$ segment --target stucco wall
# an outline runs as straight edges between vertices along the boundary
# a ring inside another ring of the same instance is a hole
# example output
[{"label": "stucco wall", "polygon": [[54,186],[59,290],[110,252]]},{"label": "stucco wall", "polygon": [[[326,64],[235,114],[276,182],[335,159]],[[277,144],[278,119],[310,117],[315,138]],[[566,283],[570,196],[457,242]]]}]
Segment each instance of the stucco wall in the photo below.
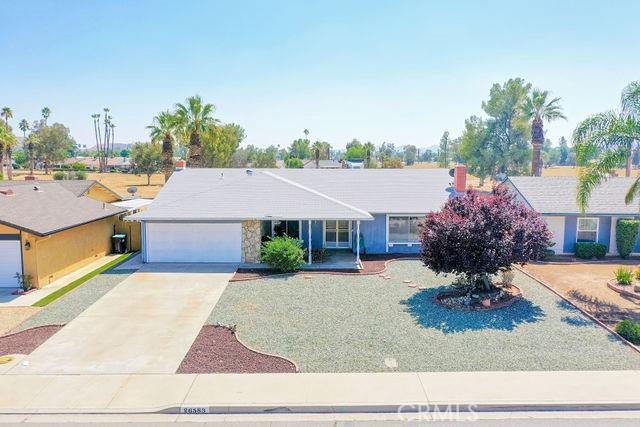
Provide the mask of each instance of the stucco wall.
[{"label": "stucco wall", "polygon": [[120,198],[115,196],[114,194],[107,190],[103,187],[97,184],[91,187],[86,193],[86,197],[87,196],[99,201],[106,202],[110,203],[115,202],[120,200]]},{"label": "stucco wall", "polygon": [[137,251],[141,249],[141,223],[134,221],[125,221],[118,219],[115,221],[116,229],[116,233],[123,233],[127,235],[127,241],[128,249],[132,251]]},{"label": "stucco wall", "polygon": [[242,221],[242,262],[253,263],[259,262],[260,257],[261,237],[261,220]]},{"label": "stucco wall", "polygon": [[12,228],[2,224],[0,224],[0,234],[19,234],[19,230]]},{"label": "stucco wall", "polygon": [[[608,254],[615,255],[615,247],[612,248],[612,241],[611,237],[612,225],[612,217],[606,215],[602,216],[592,215],[586,215],[589,217],[595,217],[599,218],[598,235],[598,242],[607,246],[608,250]],[[577,234],[577,223],[578,215],[572,215],[570,216],[565,216],[564,243],[564,253],[574,253]]]},{"label": "stucco wall", "polygon": [[[24,272],[31,275],[36,287],[43,287],[60,277],[73,271],[111,252],[111,237],[113,233],[115,218],[112,217],[97,221],[43,237],[38,237],[25,232],[22,233],[23,260]],[[30,250],[25,249],[26,242],[30,242]]]}]

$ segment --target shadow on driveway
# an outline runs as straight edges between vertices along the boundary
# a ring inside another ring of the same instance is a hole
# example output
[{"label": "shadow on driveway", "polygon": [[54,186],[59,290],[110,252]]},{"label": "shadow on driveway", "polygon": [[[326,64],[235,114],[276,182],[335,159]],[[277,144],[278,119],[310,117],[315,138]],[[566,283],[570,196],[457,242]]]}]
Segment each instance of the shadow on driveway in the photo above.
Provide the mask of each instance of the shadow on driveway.
[{"label": "shadow on driveway", "polygon": [[493,310],[465,312],[443,307],[433,302],[433,298],[438,293],[450,289],[447,285],[441,287],[429,289],[416,293],[401,303],[407,307],[407,312],[411,314],[420,326],[437,329],[446,334],[470,331],[478,331],[491,329],[498,330],[511,331],[521,324],[537,322],[546,316],[540,307],[525,299],[519,301],[508,307]]}]

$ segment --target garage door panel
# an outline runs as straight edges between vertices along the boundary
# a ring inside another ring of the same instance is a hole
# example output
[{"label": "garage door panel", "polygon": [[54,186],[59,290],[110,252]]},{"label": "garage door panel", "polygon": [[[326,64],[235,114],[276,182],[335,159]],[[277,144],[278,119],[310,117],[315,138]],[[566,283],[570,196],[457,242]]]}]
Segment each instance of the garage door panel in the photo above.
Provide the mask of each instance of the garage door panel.
[{"label": "garage door panel", "polygon": [[241,262],[241,223],[147,223],[146,234],[147,262]]},{"label": "garage door panel", "polygon": [[15,274],[22,271],[21,248],[21,244],[19,239],[19,235],[0,235],[0,287],[17,287],[17,282],[15,278]]}]

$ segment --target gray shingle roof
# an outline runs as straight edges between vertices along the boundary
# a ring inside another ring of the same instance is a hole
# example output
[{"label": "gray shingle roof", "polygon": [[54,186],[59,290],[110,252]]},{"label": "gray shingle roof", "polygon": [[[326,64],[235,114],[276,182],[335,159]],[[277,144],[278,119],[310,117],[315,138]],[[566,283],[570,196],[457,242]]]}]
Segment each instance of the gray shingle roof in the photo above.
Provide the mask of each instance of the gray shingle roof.
[{"label": "gray shingle roof", "polygon": [[187,169],[174,174],[149,207],[143,212],[133,215],[130,219],[153,220],[232,220],[277,218],[288,219],[360,219],[365,220],[372,219],[371,213],[424,213],[440,209],[450,195],[446,190],[451,180],[446,169],[422,170],[353,170],[343,169],[329,170],[307,169],[254,169],[250,175],[243,169]]},{"label": "gray shingle roof", "polygon": [[[534,209],[540,213],[549,214],[577,214],[581,213],[576,201],[577,185],[577,178],[573,177],[512,177],[508,180]],[[624,199],[627,191],[636,178],[615,177],[608,180],[594,190],[590,199],[586,214],[636,214],[640,213],[637,201],[629,205],[625,204]]]},{"label": "gray shingle roof", "polygon": [[116,198],[122,199],[122,197],[118,194],[98,181],[94,180],[62,180],[57,183],[73,193],[77,196],[81,196],[85,194],[89,189],[95,185],[101,187],[107,191],[113,194]]},{"label": "gray shingle roof", "polygon": [[[125,212],[126,209],[116,207],[107,203],[99,202],[86,196],[78,196],[64,186],[57,182],[12,182],[2,181],[0,185],[1,190],[8,188],[14,191],[12,195],[0,195],[0,223],[7,225],[42,236]],[[33,190],[36,185],[40,191]]]}]

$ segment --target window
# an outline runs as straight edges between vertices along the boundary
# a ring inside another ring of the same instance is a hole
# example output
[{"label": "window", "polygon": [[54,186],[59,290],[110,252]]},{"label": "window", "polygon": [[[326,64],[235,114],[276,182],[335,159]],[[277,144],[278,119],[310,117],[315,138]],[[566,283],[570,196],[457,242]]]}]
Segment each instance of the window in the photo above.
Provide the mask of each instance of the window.
[{"label": "window", "polygon": [[578,218],[577,227],[577,242],[597,242],[599,218]]},{"label": "window", "polygon": [[389,216],[388,221],[388,233],[389,243],[416,243],[420,241],[419,226],[418,226],[420,218],[417,216]]}]

